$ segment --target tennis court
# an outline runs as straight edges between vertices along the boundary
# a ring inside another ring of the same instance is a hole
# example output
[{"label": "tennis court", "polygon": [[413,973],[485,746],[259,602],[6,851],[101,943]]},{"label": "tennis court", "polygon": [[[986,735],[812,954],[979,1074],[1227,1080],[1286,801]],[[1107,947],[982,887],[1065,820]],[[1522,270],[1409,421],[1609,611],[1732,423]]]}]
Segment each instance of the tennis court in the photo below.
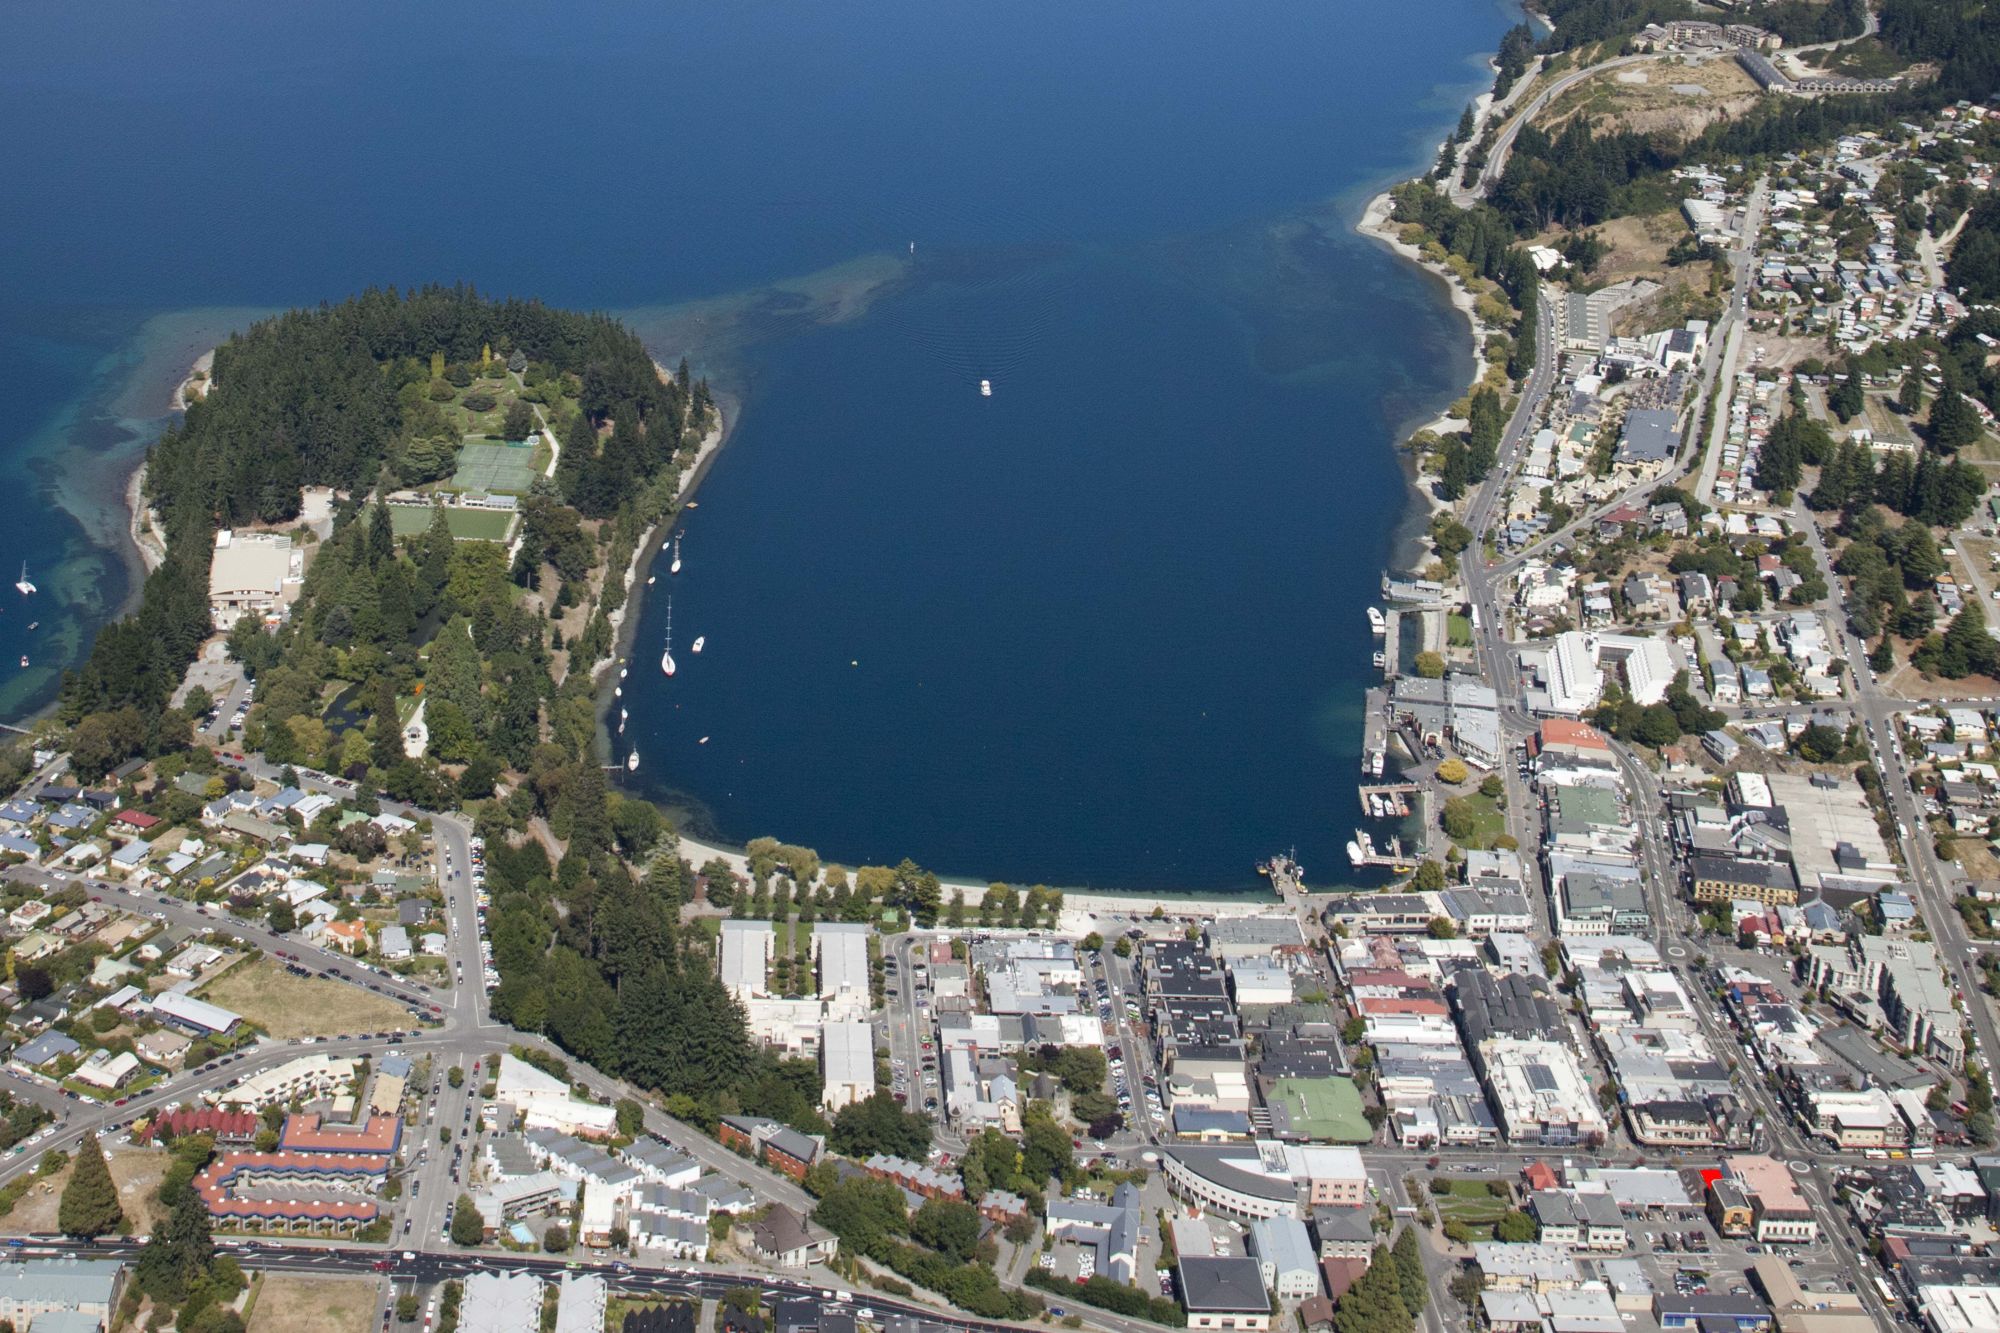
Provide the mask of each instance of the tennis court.
[{"label": "tennis court", "polygon": [[500,440],[487,438],[468,442],[461,447],[451,485],[455,490],[518,493],[526,493],[535,475],[533,465],[535,449],[532,443],[515,444]]}]

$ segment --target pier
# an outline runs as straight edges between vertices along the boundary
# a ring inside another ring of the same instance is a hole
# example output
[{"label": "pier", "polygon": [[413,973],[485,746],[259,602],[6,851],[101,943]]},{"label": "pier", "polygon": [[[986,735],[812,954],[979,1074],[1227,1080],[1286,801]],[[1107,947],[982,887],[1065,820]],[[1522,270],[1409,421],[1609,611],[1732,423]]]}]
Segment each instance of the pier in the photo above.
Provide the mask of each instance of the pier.
[{"label": "pier", "polygon": [[1379,778],[1385,771],[1389,733],[1387,692],[1380,688],[1371,688],[1366,692],[1362,754],[1362,770],[1365,775]]},{"label": "pier", "polygon": [[1386,628],[1383,641],[1384,680],[1392,680],[1399,674],[1400,656],[1401,612],[1394,610],[1386,612]]},{"label": "pier", "polygon": [[1357,830],[1349,849],[1350,861],[1355,868],[1373,867],[1389,869],[1401,873],[1411,871],[1423,857],[1421,850],[1407,851],[1399,837],[1390,837],[1386,849],[1378,849],[1367,831]]},{"label": "pier", "polygon": [[[1373,818],[1408,818],[1413,811],[1412,799],[1420,795],[1421,789],[1416,783],[1361,784],[1357,789],[1363,812]],[[1381,798],[1379,802],[1370,798]]]}]

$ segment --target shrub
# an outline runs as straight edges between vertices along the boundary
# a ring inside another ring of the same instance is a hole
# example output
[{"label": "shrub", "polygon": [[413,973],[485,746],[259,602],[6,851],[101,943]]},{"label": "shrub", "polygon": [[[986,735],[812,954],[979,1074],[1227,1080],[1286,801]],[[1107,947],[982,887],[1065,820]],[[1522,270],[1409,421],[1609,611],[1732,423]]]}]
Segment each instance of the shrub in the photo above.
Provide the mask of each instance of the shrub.
[{"label": "shrub", "polygon": [[467,395],[463,401],[463,406],[468,412],[477,413],[482,413],[490,411],[497,405],[497,401],[490,393],[480,392]]}]

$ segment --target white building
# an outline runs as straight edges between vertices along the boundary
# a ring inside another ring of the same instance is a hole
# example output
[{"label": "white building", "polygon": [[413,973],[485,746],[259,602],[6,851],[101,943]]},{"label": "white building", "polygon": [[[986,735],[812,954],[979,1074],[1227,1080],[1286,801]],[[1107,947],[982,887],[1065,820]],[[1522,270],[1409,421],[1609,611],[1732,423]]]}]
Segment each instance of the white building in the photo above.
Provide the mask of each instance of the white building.
[{"label": "white building", "polygon": [[216,533],[210,573],[209,599],[214,626],[219,630],[231,630],[244,615],[253,615],[268,623],[282,620],[302,587],[304,552],[286,533],[238,533],[224,528]]},{"label": "white building", "polygon": [[350,1085],[358,1072],[358,1062],[351,1059],[333,1059],[321,1053],[299,1057],[274,1068],[249,1076],[233,1088],[219,1088],[203,1094],[214,1105],[259,1109],[268,1105],[289,1103],[295,1098],[308,1100],[329,1095]]},{"label": "white building", "polygon": [[872,1026],[863,1020],[823,1024],[820,1048],[823,1087],[822,1102],[825,1110],[833,1114],[853,1102],[866,1100],[876,1091],[873,1034]]},{"label": "white building", "polygon": [[617,1128],[615,1108],[575,1100],[566,1083],[510,1054],[503,1054],[496,1080],[495,1101],[516,1111],[526,1129],[551,1129],[580,1136],[607,1137]]}]

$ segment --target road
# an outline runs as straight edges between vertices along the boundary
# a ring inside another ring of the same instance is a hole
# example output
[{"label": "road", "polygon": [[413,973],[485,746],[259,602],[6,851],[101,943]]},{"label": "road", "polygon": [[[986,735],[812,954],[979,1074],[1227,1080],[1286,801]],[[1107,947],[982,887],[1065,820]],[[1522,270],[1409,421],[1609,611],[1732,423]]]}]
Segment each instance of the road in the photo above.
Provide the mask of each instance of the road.
[{"label": "road", "polygon": [[1624,66],[1676,56],[1687,56],[1686,52],[1656,52],[1619,57],[1565,74],[1540,91],[1503,129],[1492,145],[1480,175],[1480,192],[1490,192],[1502,177],[1509,154],[1520,130],[1557,97],[1584,79]]},{"label": "road", "polygon": [[[732,1290],[755,1288],[767,1302],[798,1297],[854,1312],[867,1308],[877,1316],[904,1314],[969,1333],[991,1333],[1025,1326],[973,1318],[909,1300],[858,1292],[832,1274],[814,1272],[811,1279],[720,1266],[683,1264],[647,1270],[605,1261],[485,1251],[476,1256],[429,1247],[407,1246],[392,1251],[335,1244],[243,1242],[220,1241],[217,1246],[247,1270],[300,1274],[378,1274],[384,1261],[393,1265],[388,1274],[396,1283],[425,1286],[487,1272],[524,1274],[555,1282],[568,1272],[592,1272],[602,1277],[615,1292],[635,1296],[679,1296],[694,1300],[718,1300]],[[28,1258],[56,1253],[84,1258],[136,1259],[140,1245],[123,1241],[76,1242],[36,1238],[23,1251]],[[1157,1332],[1158,1326],[1111,1317],[1107,1326]]]}]

